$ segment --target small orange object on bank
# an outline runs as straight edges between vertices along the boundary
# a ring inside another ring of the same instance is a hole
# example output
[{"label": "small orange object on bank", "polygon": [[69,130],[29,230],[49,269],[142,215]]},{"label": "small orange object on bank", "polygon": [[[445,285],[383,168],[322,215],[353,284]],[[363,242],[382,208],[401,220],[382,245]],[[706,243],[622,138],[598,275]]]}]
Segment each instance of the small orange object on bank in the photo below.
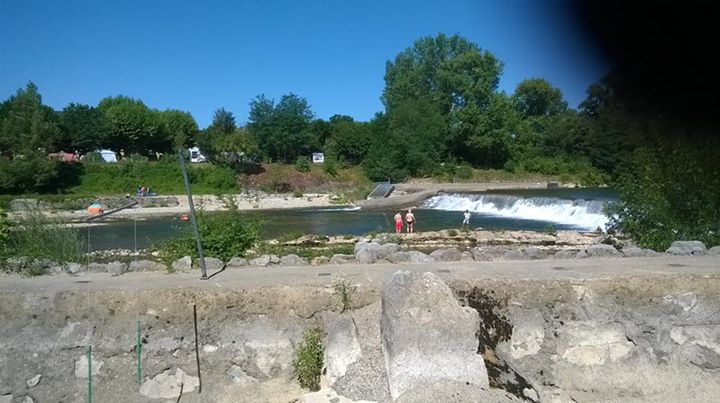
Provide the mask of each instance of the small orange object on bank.
[{"label": "small orange object on bank", "polygon": [[181,221],[187,221],[189,220],[189,216],[186,214],[184,214],[180,217]]}]

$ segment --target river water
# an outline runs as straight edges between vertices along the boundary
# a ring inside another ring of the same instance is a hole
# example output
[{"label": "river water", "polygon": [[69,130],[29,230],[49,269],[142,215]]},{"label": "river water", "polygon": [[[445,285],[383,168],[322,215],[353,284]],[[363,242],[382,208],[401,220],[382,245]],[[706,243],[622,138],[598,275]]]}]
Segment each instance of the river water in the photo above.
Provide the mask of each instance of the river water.
[{"label": "river water", "polygon": [[[463,193],[441,194],[423,202],[413,212],[417,220],[416,231],[425,231],[456,228],[460,229],[464,210],[472,212],[471,228],[543,231],[550,225],[559,230],[568,229],[587,231],[606,226],[607,218],[601,211],[606,202],[616,200],[617,196],[612,190],[605,188],[506,190],[489,193]],[[259,216],[263,222],[262,236],[267,239],[279,237],[288,233],[334,235],[362,235],[372,232],[394,232],[393,218],[395,210],[363,210],[356,208],[334,208],[279,210],[245,213],[246,217]],[[91,250],[145,248],[169,238],[191,224],[179,220],[179,216],[147,219],[111,221],[106,224],[82,229],[82,233],[89,236]]]}]

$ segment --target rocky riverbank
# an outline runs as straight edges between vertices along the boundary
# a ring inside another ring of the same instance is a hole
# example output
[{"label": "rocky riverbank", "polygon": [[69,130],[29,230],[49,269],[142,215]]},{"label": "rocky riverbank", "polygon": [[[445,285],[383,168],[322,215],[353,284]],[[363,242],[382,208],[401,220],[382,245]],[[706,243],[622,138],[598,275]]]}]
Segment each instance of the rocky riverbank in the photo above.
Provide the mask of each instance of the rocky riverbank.
[{"label": "rocky riverbank", "polygon": [[[716,257],[691,255],[648,259],[576,259],[560,263],[507,261],[438,263],[411,265],[348,266],[344,279],[348,288],[336,287],[340,277],[316,275],[301,268],[279,268],[271,274],[263,268],[250,268],[201,282],[194,276],[169,276],[137,273],[118,277],[92,273],[78,278],[13,278],[0,281],[0,402],[84,401],[88,388],[87,346],[92,345],[92,392],[94,401],[141,402],[169,401],[198,402],[341,402],[364,401],[427,402],[431,401],[546,402],[600,401],[619,402],[712,402],[720,391],[720,261]],[[301,345],[305,328],[320,327],[324,332],[323,374],[319,393],[301,389],[294,379],[293,361]],[[199,371],[196,362],[192,306],[197,307]],[[138,332],[141,345],[140,377],[137,372]]]}]

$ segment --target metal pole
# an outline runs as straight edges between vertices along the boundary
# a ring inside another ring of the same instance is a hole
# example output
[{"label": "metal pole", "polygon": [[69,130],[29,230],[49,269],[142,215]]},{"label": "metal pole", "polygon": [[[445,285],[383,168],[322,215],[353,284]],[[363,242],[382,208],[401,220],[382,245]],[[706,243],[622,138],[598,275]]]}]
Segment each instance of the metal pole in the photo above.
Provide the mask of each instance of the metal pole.
[{"label": "metal pole", "polygon": [[199,259],[202,273],[201,277],[202,281],[208,279],[206,269],[202,244],[195,211],[189,180],[185,165],[185,161],[182,152],[182,148],[179,148],[179,153],[180,163],[189,204],[192,226],[196,240]]}]

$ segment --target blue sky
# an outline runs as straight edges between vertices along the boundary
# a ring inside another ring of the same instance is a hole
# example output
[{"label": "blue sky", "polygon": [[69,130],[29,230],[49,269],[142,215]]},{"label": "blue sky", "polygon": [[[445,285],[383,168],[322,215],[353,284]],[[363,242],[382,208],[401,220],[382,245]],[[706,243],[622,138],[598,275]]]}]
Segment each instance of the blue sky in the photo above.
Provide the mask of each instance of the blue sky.
[{"label": "blue sky", "polygon": [[5,99],[30,80],[37,83],[45,103],[59,110],[71,101],[95,105],[104,97],[121,94],[141,99],[149,106],[160,109],[174,108],[191,112],[202,128],[209,124],[214,110],[222,106],[234,113],[239,123],[246,122],[250,99],[261,93],[276,99],[290,91],[307,98],[317,117],[326,118],[338,113],[349,115],[365,121],[384,108],[379,100],[384,84],[385,63],[420,37],[440,33],[459,34],[499,57],[506,64],[500,87],[510,94],[522,79],[541,77],[560,87],[572,107],[583,100],[587,86],[605,74],[610,66],[585,43],[573,20],[567,19],[561,2],[519,1],[342,1],[176,1],[156,0],[94,1],[44,0],[0,0],[0,99]]}]

